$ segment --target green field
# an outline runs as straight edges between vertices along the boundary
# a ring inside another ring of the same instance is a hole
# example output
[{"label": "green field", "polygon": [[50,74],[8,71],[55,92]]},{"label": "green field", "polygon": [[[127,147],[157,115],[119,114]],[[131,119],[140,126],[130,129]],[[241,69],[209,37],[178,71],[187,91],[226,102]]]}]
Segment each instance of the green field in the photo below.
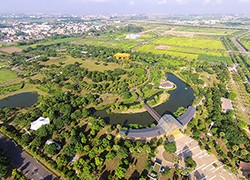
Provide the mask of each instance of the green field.
[{"label": "green field", "polygon": [[95,46],[99,46],[108,47],[117,48],[121,49],[128,50],[138,45],[139,44],[135,42],[130,40],[117,40],[103,39],[95,38],[97,39],[91,38],[93,39],[84,39],[75,41],[76,44],[86,44]]},{"label": "green field", "polygon": [[205,33],[212,33],[218,35],[229,35],[237,31],[234,30],[224,29],[205,28],[206,27],[202,28],[204,27],[185,27],[183,26],[178,28],[177,27],[176,31],[183,31],[190,32]]},{"label": "green field", "polygon": [[10,71],[12,70],[5,69],[1,69],[0,72],[0,84],[7,82],[18,77],[17,76],[14,72]]},{"label": "green field", "polygon": [[157,54],[165,54],[173,56],[177,56],[185,58],[194,59],[198,59],[199,55],[202,54],[206,54],[208,55],[222,57],[220,56],[229,57],[229,56],[227,53],[223,52],[218,52],[210,50],[204,50],[191,48],[179,47],[168,47],[170,48],[165,50],[163,49],[158,49],[159,46],[151,44],[147,44],[149,45],[144,45],[138,48],[137,51],[142,52],[149,52]]},{"label": "green field", "polygon": [[244,41],[243,39],[242,43],[249,51],[250,49],[250,41]]},{"label": "green field", "polygon": [[29,47],[35,47],[39,45],[48,45],[60,43],[70,42],[82,39],[80,38],[65,38],[61,39],[49,40],[48,41],[36,43],[36,44],[29,45],[17,46],[23,49],[27,49]]},{"label": "green field", "polygon": [[250,34],[247,34],[241,37],[240,38],[241,43],[249,50],[250,50]]},{"label": "green field", "polygon": [[154,44],[163,45],[176,46],[185,47],[189,47],[203,49],[221,50],[225,50],[225,48],[220,40],[201,39],[192,38],[176,37],[169,36],[165,37],[161,37],[153,41]]},{"label": "green field", "polygon": [[198,55],[196,54],[190,54],[182,52],[178,52],[169,50],[161,50],[157,49],[157,46],[156,45],[148,44],[149,45],[144,45],[138,48],[136,51],[143,52],[149,52],[157,54],[165,54],[178,57],[178,56],[181,57],[193,59],[198,59]]}]

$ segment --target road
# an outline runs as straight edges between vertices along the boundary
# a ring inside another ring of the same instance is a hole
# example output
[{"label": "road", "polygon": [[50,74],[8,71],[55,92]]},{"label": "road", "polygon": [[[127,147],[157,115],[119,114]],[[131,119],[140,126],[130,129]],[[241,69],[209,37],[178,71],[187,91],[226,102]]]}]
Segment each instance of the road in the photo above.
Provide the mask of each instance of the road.
[{"label": "road", "polygon": [[40,179],[47,180],[52,180],[59,179],[51,173],[40,164],[33,158],[28,154],[17,146],[14,142],[10,140],[6,137],[1,134],[0,135],[0,148],[2,148],[9,159],[12,165],[22,171],[25,176],[32,180],[42,180]]},{"label": "road", "polygon": [[237,36],[232,37],[232,40],[234,43],[239,49],[241,53],[243,53],[250,59],[249,55],[249,51],[244,47],[238,39],[238,37],[242,36],[246,34],[250,33],[250,31],[246,31],[248,32],[245,32]]}]

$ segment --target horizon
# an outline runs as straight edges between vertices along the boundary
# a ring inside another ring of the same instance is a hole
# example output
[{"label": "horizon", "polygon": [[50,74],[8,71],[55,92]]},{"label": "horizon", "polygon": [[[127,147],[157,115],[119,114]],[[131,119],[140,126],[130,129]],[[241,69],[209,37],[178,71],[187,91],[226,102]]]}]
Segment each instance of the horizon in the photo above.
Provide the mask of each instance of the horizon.
[{"label": "horizon", "polygon": [[62,0],[51,0],[53,1],[45,0],[41,1],[35,0],[25,0],[21,1],[11,0],[0,0],[1,4],[0,10],[1,14],[69,14],[85,15],[94,14],[98,15],[103,14],[136,14],[159,15],[216,15],[237,14],[241,14],[250,15],[250,0],[228,0],[230,1],[222,0],[157,0],[153,1],[147,0],[122,0],[118,2],[117,0],[74,0],[70,1]]}]

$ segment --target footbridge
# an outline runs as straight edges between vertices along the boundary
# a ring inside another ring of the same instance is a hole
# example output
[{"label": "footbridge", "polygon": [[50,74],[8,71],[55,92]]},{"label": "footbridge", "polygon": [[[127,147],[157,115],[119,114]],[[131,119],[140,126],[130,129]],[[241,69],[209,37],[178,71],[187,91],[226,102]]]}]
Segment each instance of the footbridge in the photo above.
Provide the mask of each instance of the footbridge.
[{"label": "footbridge", "polygon": [[144,105],[145,108],[153,118],[157,121],[159,121],[161,119],[161,115],[159,115],[157,111],[156,111],[150,106],[146,103]]},{"label": "footbridge", "polygon": [[147,104],[145,104],[145,107],[152,117],[158,122],[157,126],[151,128],[126,130],[122,130],[118,133],[122,136],[124,136],[128,138],[151,138],[156,137],[165,133],[165,134],[170,135],[173,131],[177,129],[182,128],[191,121],[191,120],[194,116],[196,109],[195,107],[191,106],[189,106],[186,112],[179,117],[178,118],[174,118],[173,116],[169,114],[165,114],[165,115],[161,117],[154,109]]}]

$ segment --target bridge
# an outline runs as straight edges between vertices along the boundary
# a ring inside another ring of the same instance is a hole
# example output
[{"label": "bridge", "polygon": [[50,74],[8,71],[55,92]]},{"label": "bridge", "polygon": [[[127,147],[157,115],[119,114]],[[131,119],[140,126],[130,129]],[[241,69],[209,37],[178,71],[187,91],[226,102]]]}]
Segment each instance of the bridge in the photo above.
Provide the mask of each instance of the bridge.
[{"label": "bridge", "polygon": [[161,117],[158,113],[159,112],[157,112],[150,106],[146,103],[145,102],[144,106],[151,116],[157,121],[158,121],[162,118]]},{"label": "bridge", "polygon": [[[126,130],[122,130],[118,133],[122,136],[124,136],[127,138],[151,138],[156,137],[165,133],[169,136],[173,131],[177,129],[182,128],[191,121],[191,120],[194,116],[196,109],[195,107],[191,106],[189,106],[186,112],[179,117],[178,118],[174,118],[173,116],[169,114],[165,114],[165,115],[161,117],[155,110],[147,104],[144,105],[146,106],[144,106],[153,118],[158,122],[157,126],[150,128],[138,129]],[[159,117],[159,115],[160,116],[160,120]]]}]

